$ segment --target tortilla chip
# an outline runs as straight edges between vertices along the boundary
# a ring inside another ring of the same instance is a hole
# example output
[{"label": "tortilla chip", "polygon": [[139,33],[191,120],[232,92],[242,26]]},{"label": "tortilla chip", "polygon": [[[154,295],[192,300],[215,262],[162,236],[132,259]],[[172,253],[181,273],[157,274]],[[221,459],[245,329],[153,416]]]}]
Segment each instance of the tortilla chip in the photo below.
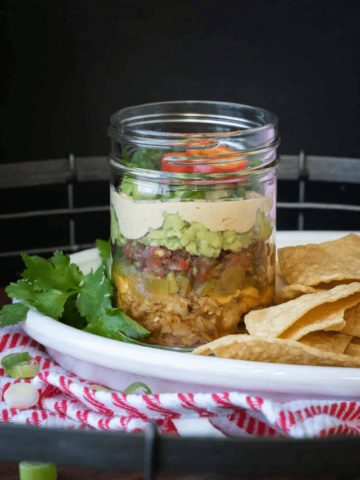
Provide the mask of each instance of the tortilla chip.
[{"label": "tortilla chip", "polygon": [[311,347],[316,348],[321,350],[338,354],[343,354],[351,341],[353,337],[351,336],[333,332],[317,331],[319,332],[313,332],[301,338],[300,342]]},{"label": "tortilla chip", "polygon": [[345,354],[351,356],[360,358],[360,345],[358,344],[350,343],[347,347],[345,351]]},{"label": "tortilla chip", "polygon": [[[316,349],[302,343],[290,340],[270,339],[245,335],[233,335],[231,336],[223,337],[206,345],[208,350],[210,350],[218,357],[251,361],[283,364],[325,366],[350,367],[355,367],[360,368],[360,358],[349,356],[351,355],[337,354]],[[192,354],[202,355],[206,355],[206,351],[199,347],[192,352]]]},{"label": "tortilla chip", "polygon": [[345,322],[345,326],[341,331],[341,333],[346,333],[344,334],[352,335],[358,337],[360,337],[360,303],[355,306],[345,311],[344,318]]},{"label": "tortilla chip", "polygon": [[[198,355],[207,356],[208,356],[212,353],[213,353],[211,349],[207,346],[212,342],[209,343],[196,348],[192,353],[193,353],[196,351]],[[222,338],[224,338],[223,336]]]},{"label": "tortilla chip", "polygon": [[290,285],[286,286],[279,291],[275,298],[275,304],[279,305],[280,304],[284,303],[297,298],[305,294],[310,294],[317,293],[318,290],[312,287],[303,286],[303,285],[296,284],[294,285]]},{"label": "tortilla chip", "polygon": [[337,301],[320,305],[309,312],[300,319],[283,333],[278,337],[280,338],[296,340],[303,337],[307,333],[319,330],[341,331],[345,325],[344,314],[347,308],[357,304],[360,298],[360,293],[359,293],[337,300]]},{"label": "tortilla chip", "polygon": [[303,246],[291,247],[286,247],[278,250],[279,261],[282,273],[289,284],[299,284],[307,286],[314,286],[335,281],[343,284],[350,281],[356,281],[360,280],[360,236],[352,233],[340,239],[319,244],[311,244]]},{"label": "tortilla chip", "polygon": [[350,342],[353,344],[360,345],[360,338],[358,337],[353,337],[352,341]]},{"label": "tortilla chip", "polygon": [[286,303],[265,309],[252,311],[245,316],[245,323],[250,335],[270,337],[274,338],[279,337],[292,327],[292,331],[287,334],[286,338],[298,339],[312,331],[322,330],[326,328],[337,329],[341,329],[344,323],[343,316],[345,310],[359,302],[360,296],[360,283],[353,283],[349,285],[341,285],[331,290],[322,292],[315,294],[308,294]]}]

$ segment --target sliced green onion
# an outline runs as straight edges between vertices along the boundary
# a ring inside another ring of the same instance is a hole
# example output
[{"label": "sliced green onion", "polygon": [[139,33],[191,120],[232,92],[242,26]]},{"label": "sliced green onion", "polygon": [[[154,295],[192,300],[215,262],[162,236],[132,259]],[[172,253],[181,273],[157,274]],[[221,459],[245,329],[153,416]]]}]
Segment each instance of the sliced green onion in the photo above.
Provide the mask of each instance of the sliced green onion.
[{"label": "sliced green onion", "polygon": [[29,383],[17,383],[12,385],[5,391],[4,396],[4,400],[7,405],[11,408],[22,409],[27,409],[32,407],[38,403],[39,399],[39,392],[33,384]]},{"label": "sliced green onion", "polygon": [[9,354],[3,357],[1,361],[1,365],[4,370],[7,370],[8,368],[24,363],[22,362],[27,363],[30,361],[30,356],[28,352],[22,352],[18,353],[15,353]]},{"label": "sliced green onion", "polygon": [[39,372],[39,364],[36,360],[36,363],[23,365],[17,365],[5,370],[8,376],[12,378],[20,379],[29,378],[34,378]]},{"label": "sliced green onion", "polygon": [[28,352],[21,352],[7,355],[2,359],[1,364],[7,375],[13,378],[19,379],[24,378],[32,378],[36,376],[39,372],[39,363],[34,358],[30,356]]},{"label": "sliced green onion", "polygon": [[92,384],[91,386],[90,384],[90,388],[94,390],[101,391],[111,391],[111,390],[107,388],[96,384]]},{"label": "sliced green onion", "polygon": [[130,394],[137,390],[138,388],[142,388],[146,391],[144,392],[149,395],[153,393],[152,392],[150,388],[145,384],[141,382],[134,382],[134,383],[130,385],[125,389],[123,393],[128,394]]},{"label": "sliced green onion", "polygon": [[26,462],[21,462],[19,465],[19,470],[20,480],[57,480],[57,472],[55,464],[44,463]]}]

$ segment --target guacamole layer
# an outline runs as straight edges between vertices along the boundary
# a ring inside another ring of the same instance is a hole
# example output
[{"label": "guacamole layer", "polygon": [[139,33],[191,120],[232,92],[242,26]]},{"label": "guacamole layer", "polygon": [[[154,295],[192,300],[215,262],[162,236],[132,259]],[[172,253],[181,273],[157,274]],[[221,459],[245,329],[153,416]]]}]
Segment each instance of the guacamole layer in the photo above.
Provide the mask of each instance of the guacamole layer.
[{"label": "guacamole layer", "polygon": [[[148,246],[155,246],[164,247],[171,250],[178,250],[185,248],[188,253],[192,255],[199,255],[214,258],[218,257],[223,250],[236,252],[243,248],[246,248],[257,240],[267,240],[271,235],[273,228],[273,221],[270,214],[265,214],[258,210],[255,224],[248,232],[242,233],[238,233],[233,230],[229,230],[221,232],[214,232],[205,227],[201,222],[194,221],[191,223],[185,221],[177,214],[172,214],[164,213],[164,222],[161,228],[149,232],[137,241]],[[118,226],[113,226],[115,220],[117,224],[116,213],[112,211],[112,241],[114,242],[115,238],[118,245],[124,245],[127,239],[122,235]]]}]

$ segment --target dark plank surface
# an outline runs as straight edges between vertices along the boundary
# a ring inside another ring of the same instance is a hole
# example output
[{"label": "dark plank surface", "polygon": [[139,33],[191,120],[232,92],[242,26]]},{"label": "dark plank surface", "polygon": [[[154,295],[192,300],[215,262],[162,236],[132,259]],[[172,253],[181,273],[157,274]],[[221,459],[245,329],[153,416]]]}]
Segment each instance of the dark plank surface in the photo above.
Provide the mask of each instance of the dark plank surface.
[{"label": "dark plank surface", "polygon": [[[121,473],[112,471],[99,470],[79,469],[64,467],[58,467],[58,480],[76,480],[80,479],[89,480],[143,480],[143,476],[142,472]],[[247,480],[246,478],[236,475],[168,475],[160,474],[156,476],[156,480]],[[18,464],[0,462],[0,478],[8,480],[18,480]],[[313,477],[314,479],[321,480],[335,480],[333,477]],[[286,477],[271,477],[271,480],[288,480]],[[310,480],[309,477],[297,477],[296,480]],[[269,477],[257,479],[260,480],[269,480],[269,478]],[[360,480],[359,476],[350,480]],[[341,480],[337,476],[336,480]]]}]

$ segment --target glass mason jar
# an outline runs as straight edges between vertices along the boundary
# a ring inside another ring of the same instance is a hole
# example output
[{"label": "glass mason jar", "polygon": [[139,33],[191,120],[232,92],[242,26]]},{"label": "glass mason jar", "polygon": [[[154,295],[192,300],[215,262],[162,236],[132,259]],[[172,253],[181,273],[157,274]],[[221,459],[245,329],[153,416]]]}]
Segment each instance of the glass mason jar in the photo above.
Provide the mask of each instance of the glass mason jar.
[{"label": "glass mason jar", "polygon": [[277,150],[279,143],[277,116],[263,109],[231,103],[192,101],[182,101],[142,105],[123,109],[112,116],[108,132],[111,139],[111,214],[112,278],[116,288],[116,304],[124,308],[126,314],[146,328],[151,334],[143,341],[169,347],[196,347],[226,335],[245,331],[243,320],[245,314],[251,310],[271,305],[275,291],[275,249],[276,171],[279,161]]}]

